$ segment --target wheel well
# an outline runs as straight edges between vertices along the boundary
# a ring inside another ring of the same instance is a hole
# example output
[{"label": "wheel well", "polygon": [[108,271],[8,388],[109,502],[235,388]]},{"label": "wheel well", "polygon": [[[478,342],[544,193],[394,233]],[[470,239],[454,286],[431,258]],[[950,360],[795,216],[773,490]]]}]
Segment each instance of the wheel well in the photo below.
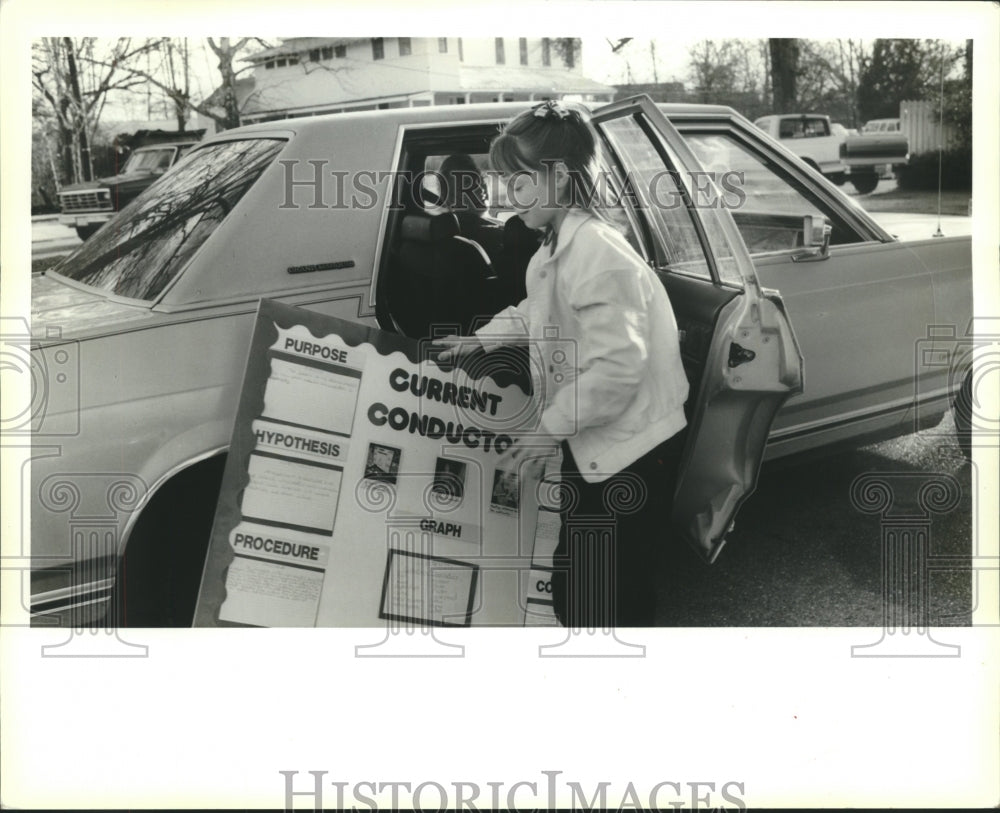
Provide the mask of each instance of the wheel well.
[{"label": "wheel well", "polygon": [[222,453],[200,461],[182,470],[160,485],[137,519],[120,558],[115,588],[115,604],[119,626],[189,626],[192,620],[227,455]]},{"label": "wheel well", "polygon": [[807,164],[814,169],[819,171],[819,167],[817,163],[811,158],[805,157],[801,159]]}]

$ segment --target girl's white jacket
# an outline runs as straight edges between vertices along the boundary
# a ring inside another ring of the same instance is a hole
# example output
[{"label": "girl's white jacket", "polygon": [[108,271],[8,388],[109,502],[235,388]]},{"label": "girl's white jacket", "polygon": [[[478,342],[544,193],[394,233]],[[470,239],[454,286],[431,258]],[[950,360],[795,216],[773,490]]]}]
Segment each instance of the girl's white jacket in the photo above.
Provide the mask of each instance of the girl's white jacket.
[{"label": "girl's white jacket", "polygon": [[527,298],[516,306],[507,307],[475,333],[488,351],[508,342],[529,339],[535,391],[541,398],[541,430],[557,439],[567,440],[584,479],[596,483],[618,472],[685,426],[684,404],[689,390],[681,359],[677,324],[667,293],[657,277],[613,226],[578,210],[570,210],[560,226],[555,246],[543,245],[532,258],[526,272]]}]

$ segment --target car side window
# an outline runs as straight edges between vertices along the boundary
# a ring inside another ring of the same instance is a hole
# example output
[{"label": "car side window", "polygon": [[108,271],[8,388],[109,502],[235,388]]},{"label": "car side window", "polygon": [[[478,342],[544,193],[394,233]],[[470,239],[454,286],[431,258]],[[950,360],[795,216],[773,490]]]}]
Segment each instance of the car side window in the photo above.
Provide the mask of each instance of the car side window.
[{"label": "car side window", "polygon": [[707,171],[728,179],[724,186],[732,189],[736,199],[731,212],[751,255],[800,248],[803,244],[803,218],[808,215],[814,218],[827,217],[832,227],[831,244],[838,245],[860,242],[864,239],[832,210],[764,156],[751,150],[729,133],[687,133],[683,136]]},{"label": "car side window", "polygon": [[680,184],[677,169],[666,161],[655,143],[634,117],[622,117],[603,122],[599,126],[614,150],[628,169],[629,183],[625,193],[649,225],[654,241],[663,254],[657,261],[668,270],[714,281],[699,226],[703,229],[715,253],[712,258],[723,281],[741,284],[727,241],[717,231],[714,219],[696,220],[692,202]]}]

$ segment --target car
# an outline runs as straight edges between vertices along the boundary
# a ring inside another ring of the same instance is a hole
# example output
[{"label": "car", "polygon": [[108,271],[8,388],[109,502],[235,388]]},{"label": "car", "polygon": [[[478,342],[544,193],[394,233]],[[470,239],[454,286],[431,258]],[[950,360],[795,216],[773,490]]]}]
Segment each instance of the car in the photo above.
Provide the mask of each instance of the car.
[{"label": "car", "polygon": [[59,191],[60,210],[59,223],[74,227],[81,240],[86,240],[93,234],[118,211],[129,203],[183,157],[194,146],[194,141],[178,141],[136,148],[129,156],[117,175],[65,186]]},{"label": "car", "polygon": [[[520,234],[493,176],[490,213],[507,220],[505,250],[520,241],[509,258],[474,251],[457,265],[453,216],[426,207],[427,170],[447,155],[463,152],[481,164],[497,127],[524,107],[523,103],[386,110],[275,121],[226,131],[199,143],[183,163],[155,183],[57,267],[32,277],[32,329],[31,578],[33,623],[187,625],[191,621],[258,302],[265,297],[417,338],[473,329],[476,320],[517,299],[517,286],[501,284],[522,272],[538,236]],[[688,438],[673,509],[676,531],[711,560],[718,555],[738,509],[754,488],[762,460],[818,452],[909,432],[942,419],[971,365],[940,326],[957,326],[959,339],[971,316],[971,249],[969,236],[900,241],[826,179],[727,106],[656,105],[644,95],[594,109],[608,194],[615,197],[628,239],[663,280],[675,312],[690,389]],[[924,364],[920,348],[935,350],[935,364]]]},{"label": "car", "polygon": [[874,119],[867,122],[861,128],[862,133],[896,133],[901,131],[901,118],[889,118],[887,119]]},{"label": "car", "polygon": [[880,177],[888,177],[890,166],[908,163],[909,148],[906,136],[890,134],[883,130],[851,134],[845,127],[830,122],[829,116],[796,113],[766,116],[756,120],[755,124],[771,136],[785,143],[791,150],[837,185],[850,181],[859,194],[868,194],[876,188]]}]

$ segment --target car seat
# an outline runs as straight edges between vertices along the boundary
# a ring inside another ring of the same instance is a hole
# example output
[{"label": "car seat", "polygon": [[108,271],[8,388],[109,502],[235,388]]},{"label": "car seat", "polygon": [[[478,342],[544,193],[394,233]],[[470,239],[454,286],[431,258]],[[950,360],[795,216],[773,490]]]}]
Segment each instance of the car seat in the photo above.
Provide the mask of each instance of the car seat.
[{"label": "car seat", "polygon": [[476,242],[461,235],[457,217],[451,213],[405,215],[401,221],[392,292],[394,316],[405,333],[412,337],[427,337],[454,334],[469,335],[476,317],[488,313],[491,285],[495,280],[492,264],[485,250]]}]

